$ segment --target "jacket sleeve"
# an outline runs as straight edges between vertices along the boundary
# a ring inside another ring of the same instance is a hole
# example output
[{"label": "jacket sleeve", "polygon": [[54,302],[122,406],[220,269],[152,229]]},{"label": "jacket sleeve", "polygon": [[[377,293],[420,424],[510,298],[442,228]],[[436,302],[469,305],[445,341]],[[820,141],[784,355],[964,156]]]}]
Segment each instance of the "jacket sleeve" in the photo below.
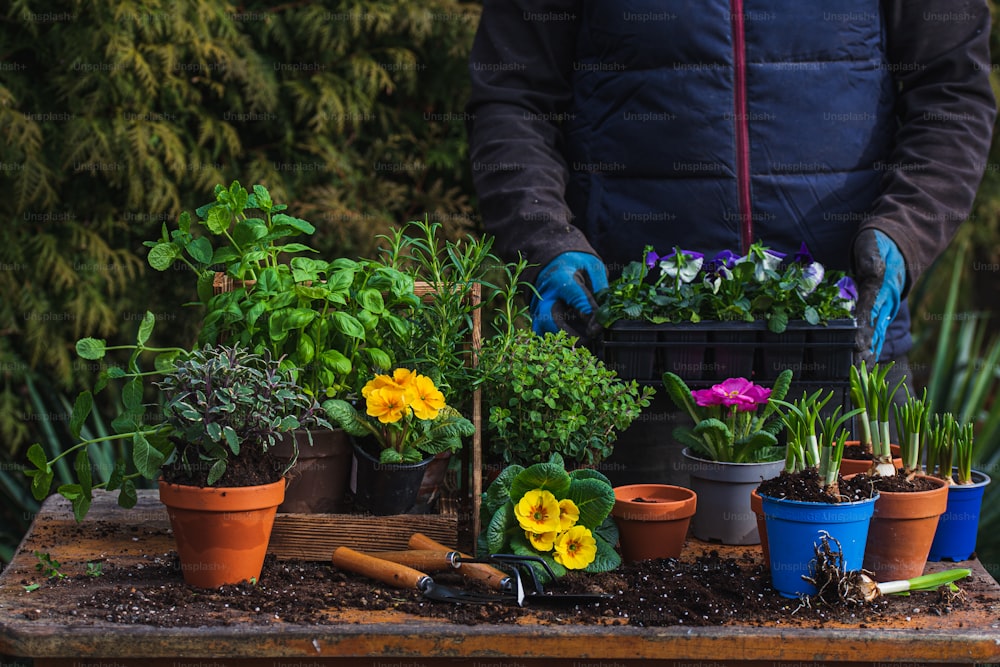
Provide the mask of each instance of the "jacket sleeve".
[{"label": "jacket sleeve", "polygon": [[862,229],[872,227],[882,230],[894,240],[905,258],[907,274],[906,291],[946,247],[961,223],[968,217],[986,165],[996,108],[989,77],[990,13],[984,0],[884,0],[888,51],[898,87],[897,110],[898,127],[892,153],[880,167],[885,170],[880,195]]},{"label": "jacket sleeve", "polygon": [[471,96],[467,106],[471,168],[485,231],[495,236],[497,252],[509,262],[520,254],[534,265],[524,276],[532,281],[540,268],[559,253],[572,250],[595,253],[580,230],[571,224],[571,214],[564,197],[569,173],[561,148],[560,120],[564,118],[571,98],[571,78],[580,13],[579,2],[570,0],[485,0],[470,58]]}]

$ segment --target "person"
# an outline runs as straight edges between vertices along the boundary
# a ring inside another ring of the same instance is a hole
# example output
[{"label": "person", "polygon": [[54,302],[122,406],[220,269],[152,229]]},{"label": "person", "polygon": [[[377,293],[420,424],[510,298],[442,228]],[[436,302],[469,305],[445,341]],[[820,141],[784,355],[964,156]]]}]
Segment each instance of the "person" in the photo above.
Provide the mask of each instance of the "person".
[{"label": "person", "polygon": [[525,276],[536,287],[530,310],[536,332],[575,327],[574,334],[593,335],[594,295],[648,244],[663,253],[676,246],[710,255],[725,249],[744,252],[756,239],[781,252],[795,252],[803,241],[826,267],[851,271],[858,288],[856,351],[869,362],[893,360],[904,373],[912,342],[906,294],[967,218],[986,164],[996,107],[989,79],[990,15],[985,0],[845,0],[808,4],[795,0],[707,0],[696,4],[674,0],[639,0],[625,4],[608,0],[485,0],[470,57],[471,94],[468,103],[470,161],[484,229],[495,237],[496,249],[504,257],[524,256],[534,267]]}]

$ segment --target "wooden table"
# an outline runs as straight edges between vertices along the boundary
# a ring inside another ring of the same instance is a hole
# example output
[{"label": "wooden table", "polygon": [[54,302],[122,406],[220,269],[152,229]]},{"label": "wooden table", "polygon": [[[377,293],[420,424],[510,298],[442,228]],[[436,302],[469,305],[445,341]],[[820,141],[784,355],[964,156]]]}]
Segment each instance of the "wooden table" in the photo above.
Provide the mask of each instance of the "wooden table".
[{"label": "wooden table", "polygon": [[624,625],[541,625],[529,623],[462,625],[385,611],[321,625],[282,624],[254,625],[252,620],[224,627],[164,628],[81,619],[60,606],[55,587],[26,592],[25,583],[44,580],[36,570],[35,550],[50,554],[68,575],[80,573],[89,560],[136,568],[136,582],[142,581],[141,565],[152,555],[173,549],[165,512],[154,496],[143,493],[136,509],[119,510],[110,495],[99,495],[84,524],[75,524],[68,503],[57,497],[47,500],[8,568],[0,576],[0,665],[20,664],[18,658],[32,658],[37,667],[63,666],[82,667],[220,667],[237,664],[265,667],[317,667],[321,665],[362,665],[374,667],[416,667],[435,664],[480,667],[606,667],[657,664],[679,667],[719,667],[735,663],[773,667],[816,667],[829,662],[904,667],[922,663],[1000,663],[1000,587],[978,562],[970,562],[976,583],[975,601],[948,614],[876,627],[755,627],[745,626],[641,628]]}]

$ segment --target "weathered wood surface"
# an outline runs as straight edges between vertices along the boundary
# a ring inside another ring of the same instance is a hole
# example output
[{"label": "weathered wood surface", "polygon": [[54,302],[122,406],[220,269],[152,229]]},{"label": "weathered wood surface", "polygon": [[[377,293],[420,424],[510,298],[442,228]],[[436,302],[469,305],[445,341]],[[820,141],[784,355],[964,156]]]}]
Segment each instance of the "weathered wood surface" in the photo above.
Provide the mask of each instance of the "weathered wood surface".
[{"label": "weathered wood surface", "polygon": [[[326,625],[282,624],[255,625],[251,617],[229,626],[173,628],[117,624],[77,618],[71,609],[34,609],[53,602],[24,591],[24,584],[37,579],[35,550],[46,551],[70,573],[77,574],[87,561],[102,560],[120,567],[134,567],[137,585],[142,581],[142,566],[174,550],[165,513],[153,494],[143,493],[135,510],[119,510],[110,495],[101,495],[83,524],[74,523],[68,504],[59,497],[47,501],[9,567],[0,576],[0,656],[32,657],[36,667],[104,665],[158,667],[221,667],[232,664],[302,667],[327,664],[381,666],[472,665],[476,667],[563,666],[657,664],[714,667],[735,663],[773,667],[815,667],[830,662],[906,667],[920,663],[1000,663],[1000,587],[977,561],[970,563],[978,583],[973,603],[941,617],[925,614],[874,627],[846,627],[840,623],[821,628],[740,626],[646,628],[626,626],[532,624],[531,620],[507,625],[456,625],[437,619],[418,618],[398,611],[337,612]],[[733,556],[739,549],[690,542],[685,558],[708,548]]]}]

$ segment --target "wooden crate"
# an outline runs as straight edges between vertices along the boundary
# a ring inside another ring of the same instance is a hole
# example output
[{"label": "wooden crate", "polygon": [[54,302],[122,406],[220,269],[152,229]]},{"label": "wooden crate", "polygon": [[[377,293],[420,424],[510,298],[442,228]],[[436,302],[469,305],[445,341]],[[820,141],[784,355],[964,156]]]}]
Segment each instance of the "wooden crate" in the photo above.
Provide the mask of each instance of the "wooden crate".
[{"label": "wooden crate", "polygon": [[[448,546],[470,553],[475,553],[475,537],[480,532],[479,512],[482,490],[482,405],[480,389],[473,393],[471,420],[476,428],[470,445],[466,445],[459,454],[460,468],[458,476],[438,501],[439,512],[435,514],[409,514],[382,516],[351,514],[313,514],[279,513],[276,517],[268,551],[280,559],[328,560],[336,547],[343,546],[369,551],[406,549],[409,537],[416,532],[420,532]],[[473,312],[473,329],[469,344],[474,351],[473,363],[481,346],[481,312],[477,307]],[[435,286],[425,283],[416,283],[415,292],[424,299],[432,299],[436,291]],[[481,287],[476,283],[470,292],[473,305],[481,303]]]}]

